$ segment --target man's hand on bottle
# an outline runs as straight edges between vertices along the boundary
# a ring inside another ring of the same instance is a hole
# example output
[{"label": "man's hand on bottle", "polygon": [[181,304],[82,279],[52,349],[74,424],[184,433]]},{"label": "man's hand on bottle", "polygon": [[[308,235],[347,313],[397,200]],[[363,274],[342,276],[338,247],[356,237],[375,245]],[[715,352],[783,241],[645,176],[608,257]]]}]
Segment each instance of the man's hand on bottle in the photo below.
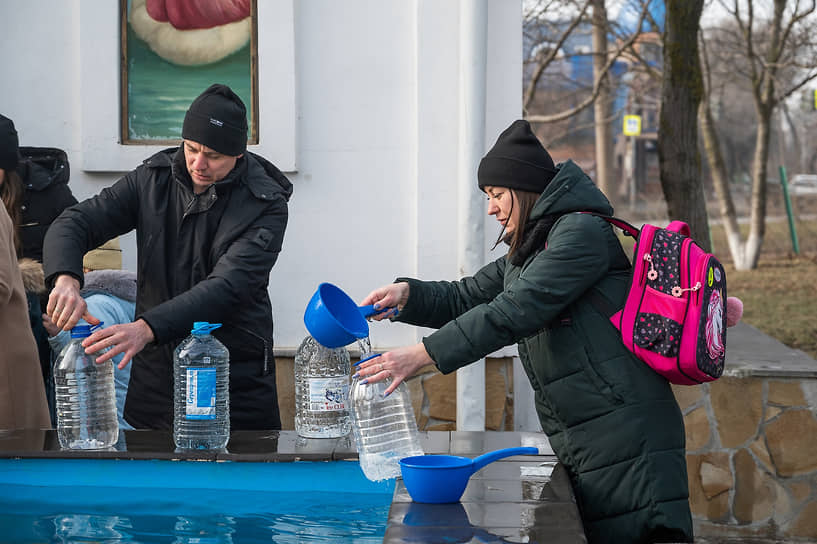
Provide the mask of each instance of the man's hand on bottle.
[{"label": "man's hand on bottle", "polygon": [[54,289],[50,293],[46,309],[46,313],[53,323],[58,329],[67,331],[71,329],[82,319],[91,325],[99,325],[99,320],[87,312],[87,304],[80,294],[80,282],[71,275],[61,274],[55,281]]},{"label": "man's hand on bottle", "polygon": [[132,358],[148,344],[155,339],[152,330],[144,320],[139,319],[134,322],[109,326],[98,330],[83,340],[82,344],[87,354],[93,354],[108,349],[95,360],[99,364],[109,360],[119,354],[125,354],[117,366],[121,369],[125,368]]}]

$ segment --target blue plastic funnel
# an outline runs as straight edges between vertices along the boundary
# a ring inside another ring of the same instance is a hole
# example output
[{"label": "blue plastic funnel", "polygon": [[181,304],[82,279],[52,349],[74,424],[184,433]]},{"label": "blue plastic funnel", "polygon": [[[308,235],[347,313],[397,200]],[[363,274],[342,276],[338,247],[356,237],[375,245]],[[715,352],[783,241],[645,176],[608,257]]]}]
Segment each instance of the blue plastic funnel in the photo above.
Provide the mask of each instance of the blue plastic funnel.
[{"label": "blue plastic funnel", "polygon": [[342,347],[369,336],[369,329],[366,317],[377,313],[372,305],[364,306],[359,306],[341,289],[331,283],[321,283],[307,305],[304,316],[304,322],[307,329],[314,339],[325,347],[332,348]]},{"label": "blue plastic funnel", "polygon": [[459,501],[467,485],[471,475],[493,461],[515,455],[536,455],[540,453],[536,447],[517,447],[502,449],[487,453],[472,459],[464,457],[448,455],[428,455],[407,457],[400,460],[402,479],[413,501],[421,503],[431,503],[435,504],[454,503]]}]

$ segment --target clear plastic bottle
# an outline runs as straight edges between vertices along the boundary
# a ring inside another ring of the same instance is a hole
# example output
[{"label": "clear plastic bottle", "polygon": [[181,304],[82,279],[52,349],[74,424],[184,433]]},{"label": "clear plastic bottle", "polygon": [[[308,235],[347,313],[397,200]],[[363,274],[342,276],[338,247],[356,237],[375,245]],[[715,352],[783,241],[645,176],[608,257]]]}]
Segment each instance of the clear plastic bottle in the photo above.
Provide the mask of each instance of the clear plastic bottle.
[{"label": "clear plastic bottle", "polygon": [[320,344],[311,336],[307,336],[302,342],[296,353],[294,362],[295,384],[295,428],[299,436],[310,438],[337,438],[347,435],[351,429],[351,422],[348,406],[348,400],[351,370],[350,355],[345,347],[331,349]]},{"label": "clear plastic bottle", "polygon": [[55,396],[57,419],[57,433],[61,447],[65,449],[103,449],[112,447],[117,441],[119,436],[113,368],[111,360],[98,364],[94,361],[100,354],[86,354],[81,342],[91,334],[92,325],[77,325],[71,331],[71,340],[61,351],[54,365]]},{"label": "clear plastic bottle", "polygon": [[191,334],[175,348],[173,359],[174,369],[174,413],[173,436],[176,447],[181,450],[217,450],[226,448],[230,433],[229,402],[229,353],[226,347],[209,333],[222,325],[205,322],[195,322]]},{"label": "clear plastic bottle", "polygon": [[350,409],[352,417],[354,435],[359,457],[360,465],[366,477],[372,481],[395,478],[401,474],[399,460],[405,457],[424,455],[410,398],[408,389],[403,382],[387,397],[382,396],[392,382],[390,378],[374,383],[363,384],[358,377],[353,382],[350,394]]}]

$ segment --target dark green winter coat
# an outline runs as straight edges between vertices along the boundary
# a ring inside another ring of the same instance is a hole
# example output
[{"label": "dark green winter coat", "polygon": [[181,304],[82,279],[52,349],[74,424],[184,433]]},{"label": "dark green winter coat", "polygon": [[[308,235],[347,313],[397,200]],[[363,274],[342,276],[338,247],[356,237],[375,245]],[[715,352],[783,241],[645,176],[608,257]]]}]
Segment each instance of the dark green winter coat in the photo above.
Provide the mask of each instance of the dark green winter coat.
[{"label": "dark green winter coat", "polygon": [[537,223],[546,225],[546,237],[518,266],[505,256],[491,263],[472,276],[457,282],[426,282],[405,278],[397,280],[410,282],[410,294],[398,320],[440,329],[422,340],[441,372],[450,373],[506,345],[518,343],[519,355],[534,390],[536,407],[542,426],[556,454],[569,471],[589,542],[621,543],[692,540],[692,525],[689,507],[683,419],[668,382],[627,351],[590,290],[616,308],[623,306],[629,281],[629,262],[611,226],[601,218],[572,211],[585,210],[611,215],[609,202],[577,165],[569,161],[558,166],[559,171],[537,201],[526,224],[526,232],[535,233]]}]

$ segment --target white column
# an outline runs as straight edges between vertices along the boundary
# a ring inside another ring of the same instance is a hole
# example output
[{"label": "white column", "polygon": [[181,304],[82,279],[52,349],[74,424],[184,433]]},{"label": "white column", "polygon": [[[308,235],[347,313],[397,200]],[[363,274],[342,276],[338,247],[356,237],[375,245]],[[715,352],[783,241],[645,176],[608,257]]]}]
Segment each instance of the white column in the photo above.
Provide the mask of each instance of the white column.
[{"label": "white column", "polygon": [[535,394],[519,357],[514,355],[513,360],[514,420],[514,430],[518,431],[541,432],[542,430],[536,410],[534,399]]},{"label": "white column", "polygon": [[[460,37],[459,68],[460,79],[458,198],[458,271],[460,276],[472,275],[484,263],[484,202],[476,184],[477,167],[484,152],[485,130],[487,35],[487,0],[460,0]],[[457,371],[457,430],[483,431],[485,427],[485,361],[483,359]]]}]

